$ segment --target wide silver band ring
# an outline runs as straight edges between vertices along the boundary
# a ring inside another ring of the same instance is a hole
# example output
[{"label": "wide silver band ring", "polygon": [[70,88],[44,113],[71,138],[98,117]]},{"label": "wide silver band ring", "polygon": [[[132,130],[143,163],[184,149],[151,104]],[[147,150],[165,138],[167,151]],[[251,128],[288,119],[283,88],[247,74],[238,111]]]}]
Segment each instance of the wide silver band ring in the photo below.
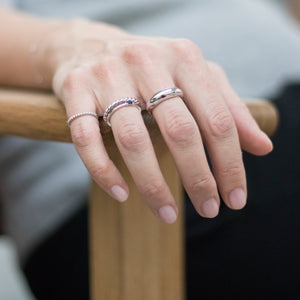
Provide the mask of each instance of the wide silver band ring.
[{"label": "wide silver band ring", "polygon": [[83,112],[75,114],[68,118],[70,119],[67,120],[67,124],[70,128],[71,123],[76,119],[83,116],[92,116],[97,118],[98,120],[99,116],[96,114],[98,113],[92,112]]},{"label": "wide silver band ring", "polygon": [[169,99],[177,97],[183,97],[183,93],[182,90],[176,87],[172,87],[174,88],[167,88],[158,92],[159,93],[154,94],[150,100],[146,103],[146,108],[149,113],[152,113],[153,109],[159,104]]},{"label": "wide silver band ring", "polygon": [[122,98],[114,102],[110,105],[108,107],[105,111],[103,116],[103,120],[107,123],[108,126],[111,126],[110,120],[112,115],[119,109],[123,107],[130,106],[135,106],[141,113],[141,106],[139,102],[136,98],[128,97],[124,98]]}]

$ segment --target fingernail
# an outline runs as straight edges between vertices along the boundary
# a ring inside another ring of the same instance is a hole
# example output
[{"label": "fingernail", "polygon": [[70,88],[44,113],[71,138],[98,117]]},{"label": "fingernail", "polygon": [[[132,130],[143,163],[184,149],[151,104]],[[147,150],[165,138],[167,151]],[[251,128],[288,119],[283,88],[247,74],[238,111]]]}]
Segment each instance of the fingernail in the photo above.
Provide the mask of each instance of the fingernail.
[{"label": "fingernail", "polygon": [[112,195],[113,193],[114,198],[120,202],[123,202],[127,200],[128,196],[128,194],[124,189],[117,185],[114,185],[111,189]]},{"label": "fingernail", "polygon": [[211,218],[213,218],[217,216],[219,211],[219,207],[217,201],[213,198],[206,201],[202,204],[202,211],[204,215],[204,217]]},{"label": "fingernail", "polygon": [[170,206],[168,205],[166,206],[164,206],[159,209],[159,214],[162,220],[166,222],[167,223],[174,223],[176,221],[177,217],[175,210]]},{"label": "fingernail", "polygon": [[241,209],[245,206],[246,202],[246,197],[245,193],[242,188],[237,188],[230,193],[229,198],[230,203],[231,207],[231,208],[236,209]]}]

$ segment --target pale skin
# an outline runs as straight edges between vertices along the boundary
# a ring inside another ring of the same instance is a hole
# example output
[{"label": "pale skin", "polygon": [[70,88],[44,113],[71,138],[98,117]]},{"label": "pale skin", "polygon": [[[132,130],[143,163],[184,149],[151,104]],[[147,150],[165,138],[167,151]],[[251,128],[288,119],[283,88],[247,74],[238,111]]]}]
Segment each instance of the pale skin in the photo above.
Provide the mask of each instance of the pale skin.
[{"label": "pale skin", "polygon": [[[205,60],[199,48],[189,40],[135,36],[110,25],[82,20],[63,21],[59,20],[45,20],[0,8],[1,25],[0,30],[0,84],[12,86],[52,89],[64,104],[68,116],[87,111],[95,112],[101,116],[109,105],[118,99],[125,97],[136,97],[141,101],[143,109],[147,100],[160,90],[175,86],[183,90],[184,99],[174,98],[158,105],[153,111],[153,115],[173,156],[184,186],[197,212],[204,217],[213,218],[218,214],[220,202],[218,191],[226,205],[233,209],[241,209],[246,205],[247,192],[245,171],[242,159],[242,150],[258,155],[264,155],[272,151],[272,144],[268,137],[260,130],[245,106],[231,87],[222,69],[214,63]],[[146,128],[141,115],[135,107],[125,107],[114,113],[111,119],[112,128],[116,143],[143,199],[154,214],[167,223],[174,223],[178,214],[178,208],[161,172]],[[130,192],[125,180],[111,160],[103,144],[98,122],[96,118],[88,116],[75,119],[70,126],[73,142],[78,153],[95,182],[110,195],[121,202],[126,200]],[[212,167],[210,171],[204,147],[206,147]],[[38,46],[36,52],[32,53],[28,50],[34,45]],[[43,82],[36,81],[37,76],[42,76]]]}]

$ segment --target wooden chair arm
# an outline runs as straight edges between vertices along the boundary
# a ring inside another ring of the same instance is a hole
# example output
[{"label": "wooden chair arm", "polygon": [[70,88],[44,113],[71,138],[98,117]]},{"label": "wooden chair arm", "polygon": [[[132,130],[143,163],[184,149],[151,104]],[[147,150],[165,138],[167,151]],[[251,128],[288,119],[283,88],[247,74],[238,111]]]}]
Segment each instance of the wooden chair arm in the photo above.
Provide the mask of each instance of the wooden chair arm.
[{"label": "wooden chair arm", "polygon": [[[64,142],[71,142],[70,130],[66,124],[66,116],[64,106],[53,94],[33,91],[16,90],[4,89],[0,89],[0,134],[9,135],[13,135],[36,139],[59,141]],[[246,101],[246,103],[250,111],[263,131],[270,135],[274,133],[278,124],[278,114],[276,108],[270,102],[259,100]],[[109,141],[112,137],[111,129],[100,119],[100,124],[101,132],[105,141]],[[145,112],[144,118],[148,126],[155,127],[153,119],[148,117]]]}]

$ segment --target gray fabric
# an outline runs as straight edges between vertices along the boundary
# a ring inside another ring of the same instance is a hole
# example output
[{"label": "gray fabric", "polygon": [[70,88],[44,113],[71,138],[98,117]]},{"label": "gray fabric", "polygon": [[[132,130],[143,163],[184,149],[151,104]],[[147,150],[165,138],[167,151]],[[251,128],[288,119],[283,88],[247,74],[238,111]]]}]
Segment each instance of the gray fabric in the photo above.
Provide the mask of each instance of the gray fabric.
[{"label": "gray fabric", "polygon": [[12,240],[7,237],[0,236],[0,267],[1,265],[0,274],[0,299],[5,300],[33,300],[35,299],[31,293],[26,283],[24,276],[20,271],[17,256],[15,249],[15,246]]},{"label": "gray fabric", "polygon": [[83,164],[77,155],[72,144],[37,141],[14,137],[2,137],[0,140],[0,171],[1,195],[3,202],[3,212],[5,231],[14,238],[22,259],[26,257],[31,248],[35,246],[53,230],[59,226],[65,219],[81,205],[87,194],[89,186],[89,179],[88,174]]},{"label": "gray fabric", "polygon": [[[218,62],[225,70],[233,86],[242,97],[262,97],[275,94],[287,80],[300,80],[300,36],[298,26],[287,16],[287,12],[271,1],[251,0],[206,0],[163,1],[159,0],[116,0],[112,1],[88,0],[84,1],[74,0],[13,0],[17,8],[43,16],[57,16],[70,18],[79,16],[117,24],[131,32],[139,34],[189,38],[199,45],[206,58]],[[58,226],[63,220],[77,208],[88,189],[88,176],[74,150],[72,145],[40,142],[15,138],[5,138],[0,141],[0,174],[4,203],[5,220],[7,232],[15,238],[19,250],[24,254]]]}]

